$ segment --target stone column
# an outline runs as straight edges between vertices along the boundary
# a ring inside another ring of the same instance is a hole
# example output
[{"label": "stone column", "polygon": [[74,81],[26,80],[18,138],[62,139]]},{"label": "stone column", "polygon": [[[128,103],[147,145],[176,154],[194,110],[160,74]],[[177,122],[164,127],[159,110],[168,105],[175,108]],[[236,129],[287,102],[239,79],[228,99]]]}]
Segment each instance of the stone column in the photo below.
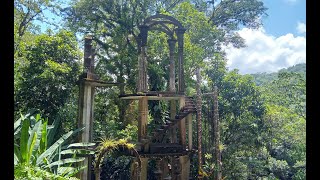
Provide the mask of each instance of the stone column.
[{"label": "stone column", "polygon": [[154,172],[157,180],[163,180],[163,175],[162,164],[162,160],[160,159],[156,159],[156,170]]},{"label": "stone column", "polygon": [[175,156],[177,157],[172,157],[173,160],[172,165],[173,166],[172,169],[173,167],[172,172],[173,172],[172,175],[172,179],[175,180],[182,180],[181,177],[181,167],[180,160],[179,156]]},{"label": "stone column", "polygon": [[140,158],[141,160],[141,169],[140,180],[147,180],[147,172],[148,162],[148,158]]},{"label": "stone column", "polygon": [[190,159],[188,155],[183,155],[185,156],[180,156],[179,159],[179,161],[181,169],[181,173],[180,178],[179,180],[187,180],[189,179],[190,169]]},{"label": "stone column", "polygon": [[[172,92],[176,92],[175,81],[175,64],[174,53],[176,41],[174,38],[168,40],[169,50],[170,65],[169,70],[169,91]],[[171,100],[170,103],[170,118],[173,119],[175,118],[176,112],[176,100]],[[170,131],[170,139],[171,143],[175,143],[177,142],[176,133],[176,124],[175,127],[171,128]]]},{"label": "stone column", "polygon": [[84,69],[83,73],[85,78],[92,79],[98,79],[98,78],[94,73],[94,59],[95,51],[92,47],[92,36],[87,36],[86,38],[85,36],[84,53]]},{"label": "stone column", "polygon": [[191,150],[192,150],[192,114],[188,114],[186,118],[187,119],[188,129],[188,149]]},{"label": "stone column", "polygon": [[[148,98],[147,96],[143,96],[139,101],[138,108],[139,108],[138,125],[138,140],[139,142],[143,142],[146,138],[147,134],[147,127],[148,109]],[[147,149],[145,147],[141,147],[145,150]]]},{"label": "stone column", "polygon": [[176,32],[178,40],[178,91],[182,93],[186,92],[185,91],[184,71],[184,59],[183,55],[184,41],[184,34],[186,30],[187,29],[182,28],[178,28],[177,30],[176,28]]},{"label": "stone column", "polygon": [[[173,143],[177,143],[177,124],[175,124],[170,130],[170,142]],[[171,100],[170,103],[170,119],[175,119],[176,113],[176,100]]]},{"label": "stone column", "polygon": [[174,57],[175,45],[177,41],[174,39],[170,39],[168,40],[169,48],[169,57],[170,61],[169,74],[170,79],[169,80],[169,90],[170,92],[174,92],[176,91],[175,84],[175,61]]},{"label": "stone column", "polygon": [[137,82],[137,92],[146,92],[147,90],[147,56],[146,58],[147,45],[148,27],[144,25],[140,26],[139,25],[141,41],[141,46],[140,53],[138,59],[139,72]]},{"label": "stone column", "polygon": [[[147,127],[148,109],[148,97],[145,96],[140,99],[139,100],[139,107],[138,132],[138,140],[139,142],[143,142],[146,140],[147,132]],[[141,158],[141,169],[140,180],[147,180],[147,174],[148,158]],[[146,152],[149,151],[148,145],[143,145],[145,146],[141,147],[142,151]]]},{"label": "stone column", "polygon": [[[78,125],[79,128],[86,127],[81,133],[79,138],[79,142],[88,142],[86,143],[92,142],[93,124],[93,104],[95,89],[95,87],[89,84],[83,77],[86,78],[91,79],[93,75],[93,68],[94,70],[93,63],[94,63],[92,45],[92,37],[85,37],[84,64],[84,72],[85,76],[80,77],[79,91],[78,118],[79,118]],[[88,166],[84,170],[79,172],[79,178],[82,180],[87,180],[91,178],[91,157],[86,157],[84,161],[81,164],[81,166]]]},{"label": "stone column", "polygon": [[[180,134],[179,138],[179,142],[183,147],[185,150],[186,146],[186,125],[185,118],[184,118],[178,122],[178,126]],[[180,100],[180,107],[179,105],[180,109],[181,109],[185,107],[185,97],[181,97]]]}]

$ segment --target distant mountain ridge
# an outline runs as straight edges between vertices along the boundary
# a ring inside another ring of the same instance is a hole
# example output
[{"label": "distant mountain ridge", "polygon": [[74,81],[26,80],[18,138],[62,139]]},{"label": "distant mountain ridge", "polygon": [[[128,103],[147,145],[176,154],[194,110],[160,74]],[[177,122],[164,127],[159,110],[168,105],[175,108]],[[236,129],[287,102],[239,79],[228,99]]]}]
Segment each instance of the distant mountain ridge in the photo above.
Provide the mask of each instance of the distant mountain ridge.
[{"label": "distant mountain ridge", "polygon": [[277,72],[269,73],[262,72],[264,73],[257,73],[251,74],[254,78],[255,83],[259,86],[274,80],[277,78],[279,73],[286,72],[291,72],[300,73],[305,75],[306,73],[306,63],[301,63],[290,67],[281,69]]}]

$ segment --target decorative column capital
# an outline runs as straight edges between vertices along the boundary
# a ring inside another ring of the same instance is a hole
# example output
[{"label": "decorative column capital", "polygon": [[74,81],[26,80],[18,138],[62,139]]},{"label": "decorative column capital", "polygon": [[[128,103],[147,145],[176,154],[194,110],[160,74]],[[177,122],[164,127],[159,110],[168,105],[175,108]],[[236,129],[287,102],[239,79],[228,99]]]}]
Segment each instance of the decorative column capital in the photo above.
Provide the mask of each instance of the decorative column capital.
[{"label": "decorative column capital", "polygon": [[172,51],[173,53],[175,45],[177,41],[176,39],[168,39],[167,41],[169,45],[169,49],[171,53]]},{"label": "decorative column capital", "polygon": [[181,34],[186,33],[184,32],[188,29],[184,28],[176,28],[175,30],[177,34],[179,33],[183,33]]},{"label": "decorative column capital", "polygon": [[84,56],[85,60],[87,58],[92,58],[90,57],[92,53],[92,51],[91,53],[92,49],[92,36],[87,36],[85,37],[84,50]]},{"label": "decorative column capital", "polygon": [[141,34],[140,32],[136,38],[136,40],[138,48],[138,52],[140,55],[141,49],[142,44],[141,46],[142,43],[142,39]]},{"label": "decorative column capital", "polygon": [[141,38],[141,46],[146,46],[147,44],[147,39],[149,27],[146,25],[140,25],[139,27]]},{"label": "decorative column capital", "polygon": [[176,30],[175,28],[176,35],[177,33],[178,43],[178,48],[181,49],[183,48],[183,42],[184,34],[186,30],[185,28],[177,28]]},{"label": "decorative column capital", "polygon": [[92,42],[93,38],[91,35],[87,35],[85,38],[84,47],[84,67],[83,74],[79,77],[81,78],[96,79],[96,80],[100,78],[95,74],[94,73],[94,64],[95,50],[92,46]]}]

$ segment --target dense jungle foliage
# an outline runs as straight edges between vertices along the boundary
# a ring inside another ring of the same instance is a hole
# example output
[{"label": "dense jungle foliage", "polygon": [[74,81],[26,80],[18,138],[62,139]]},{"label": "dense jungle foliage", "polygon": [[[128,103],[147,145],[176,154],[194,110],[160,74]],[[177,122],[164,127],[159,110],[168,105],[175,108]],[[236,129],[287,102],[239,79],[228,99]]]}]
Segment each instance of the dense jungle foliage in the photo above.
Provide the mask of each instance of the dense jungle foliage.
[{"label": "dense jungle foliage", "polygon": [[[22,160],[15,162],[15,179],[26,177],[30,179],[53,178],[67,179],[75,175],[63,173],[59,164],[60,171],[51,167],[50,163],[59,162],[61,151],[68,151],[56,144],[55,148],[50,150],[50,154],[41,155],[64,136],[69,138],[77,130],[78,87],[77,82],[83,66],[83,37],[87,34],[93,35],[93,40],[96,50],[95,71],[102,81],[126,83],[126,87],[97,88],[94,101],[94,141],[98,142],[101,138],[114,139],[125,139],[132,142],[137,141],[137,102],[120,100],[118,96],[122,93],[134,93],[136,88],[138,53],[136,39],[139,32],[138,26],[149,16],[160,13],[172,16],[181,22],[186,29],[184,47],[186,92],[188,96],[196,96],[196,88],[195,69],[201,68],[202,81],[201,86],[201,93],[213,92],[213,86],[217,86],[219,93],[220,149],[222,153],[222,174],[224,179],[292,179],[297,180],[306,179],[306,83],[305,64],[301,64],[273,73],[239,74],[238,70],[228,70],[227,61],[222,45],[231,44],[237,48],[245,47],[245,40],[236,33],[241,27],[256,28],[262,26],[260,19],[265,16],[267,7],[259,0],[232,0],[216,1],[194,0],[121,0],[117,1],[107,0],[70,0],[68,6],[60,6],[58,1],[38,0],[32,1],[14,0],[14,121],[20,129],[15,129],[15,153],[23,151],[25,155],[18,157]],[[153,30],[149,33],[148,46],[148,77],[149,89],[153,91],[164,91],[168,90],[169,70],[169,55],[166,34]],[[203,98],[202,112],[203,146],[203,170],[210,171],[215,163],[212,126],[208,113],[212,100],[208,98]],[[103,162],[101,179],[128,177],[129,159],[115,153],[107,155]],[[151,130],[153,124],[168,113],[168,103],[164,101],[149,102],[149,121]],[[45,11],[50,11],[63,19],[61,24],[51,24],[56,26],[55,30],[49,29],[45,32],[40,32],[40,26],[34,22],[48,23]],[[70,167],[81,160],[81,157],[69,157],[72,161],[65,163]],[[191,170],[193,178],[197,176],[197,162],[193,162]],[[55,132],[50,135],[50,144],[44,145],[49,132],[54,126]],[[151,170],[154,166],[154,161],[149,161],[149,179],[153,179]],[[44,164],[36,159],[50,156],[50,162]],[[193,117],[193,128],[197,127],[196,117]],[[36,109],[34,116],[29,115],[30,109]],[[197,145],[197,138],[194,138],[194,145]],[[198,134],[194,129],[194,137]],[[208,179],[214,179],[211,175]],[[28,166],[22,165],[27,162]]]}]

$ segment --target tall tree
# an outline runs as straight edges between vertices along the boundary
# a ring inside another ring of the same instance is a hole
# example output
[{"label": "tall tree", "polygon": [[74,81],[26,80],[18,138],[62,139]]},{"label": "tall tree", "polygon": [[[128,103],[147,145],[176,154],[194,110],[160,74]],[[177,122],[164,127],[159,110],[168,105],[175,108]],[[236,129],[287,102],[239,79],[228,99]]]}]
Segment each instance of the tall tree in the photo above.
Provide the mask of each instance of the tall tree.
[{"label": "tall tree", "polygon": [[261,88],[265,95],[267,102],[286,107],[293,110],[296,113],[303,118],[306,119],[306,78],[305,73],[285,72],[280,72],[277,79],[266,84]]},{"label": "tall tree", "polygon": [[265,112],[264,102],[257,87],[255,85],[251,76],[247,75],[243,76],[234,70],[226,74],[221,82],[222,86],[219,92],[219,113],[221,121],[221,143],[220,148],[222,152],[222,158],[224,162],[223,174],[228,177],[233,179],[236,178],[247,179],[250,175],[250,173],[242,173],[250,171],[246,159],[250,157],[256,156],[256,154],[263,145],[263,132],[265,131],[264,126],[263,116]]},{"label": "tall tree", "polygon": [[76,81],[80,72],[79,69],[79,63],[80,55],[75,37],[72,33],[65,31],[61,31],[54,35],[47,35],[45,34],[37,36],[32,44],[28,45],[26,48],[25,56],[29,65],[23,68],[22,69],[22,78],[21,82],[17,88],[17,92],[15,95],[15,111],[25,111],[30,108],[37,108],[41,110],[45,116],[55,117],[58,110],[66,101],[70,95],[73,88],[76,87]]}]

